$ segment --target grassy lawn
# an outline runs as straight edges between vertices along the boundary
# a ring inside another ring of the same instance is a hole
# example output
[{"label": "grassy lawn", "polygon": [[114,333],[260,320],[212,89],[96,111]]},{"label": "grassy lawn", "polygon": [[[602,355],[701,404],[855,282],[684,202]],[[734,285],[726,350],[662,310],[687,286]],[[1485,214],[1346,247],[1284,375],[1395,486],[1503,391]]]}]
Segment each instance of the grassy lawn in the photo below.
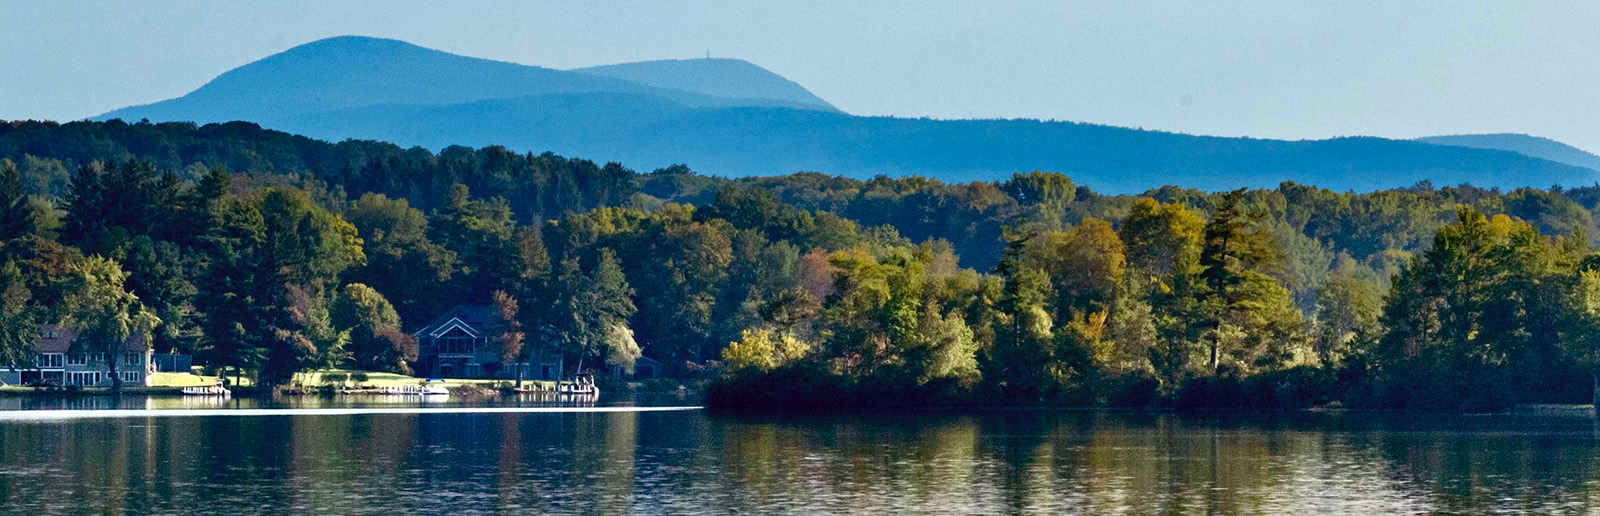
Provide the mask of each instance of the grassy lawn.
[{"label": "grassy lawn", "polygon": [[[368,372],[349,370],[319,370],[297,373],[290,384],[296,383],[309,387],[317,387],[341,383],[332,379],[330,375],[344,375],[342,385],[354,388],[379,388],[422,384],[422,378],[383,372]],[[219,377],[192,373],[159,372],[151,374],[151,390],[166,390],[190,387],[201,387],[215,385]],[[514,385],[515,379],[441,379],[445,387],[472,386],[492,389]],[[28,393],[35,392],[34,387],[8,386],[0,387],[0,392],[11,392]],[[552,390],[556,384],[552,381],[523,380],[524,385],[539,385]],[[357,373],[366,373],[366,381],[357,382],[349,377]],[[254,382],[248,377],[240,377],[241,386],[251,386]],[[130,385],[125,390],[135,392],[144,389]],[[225,377],[231,386],[235,379],[230,375]]]},{"label": "grassy lawn", "polygon": [[[336,375],[343,375],[345,379],[342,384],[349,387],[378,388],[421,384],[426,379],[386,372],[369,372],[349,370],[318,370],[297,373],[290,384],[297,383],[310,387],[341,383]],[[471,386],[490,388],[514,385],[515,379],[448,379],[441,379],[441,383],[446,387]],[[524,380],[524,384],[539,384],[553,389],[555,381],[546,381]],[[366,373],[366,380],[359,382],[349,377],[358,373]],[[334,375],[333,380],[328,377]]]},{"label": "grassy lawn", "polygon": [[[212,376],[205,376],[189,373],[163,372],[156,372],[151,375],[151,388],[175,388],[212,386],[216,384],[218,377]],[[230,376],[229,381],[233,381]]]},{"label": "grassy lawn", "polygon": [[254,380],[248,375],[234,376],[231,369],[225,369],[218,375],[207,375],[201,374],[203,367],[193,367],[189,373],[165,372],[156,372],[151,375],[152,388],[170,388],[199,387],[215,385],[218,379],[225,379],[229,387],[249,387],[254,385]]}]

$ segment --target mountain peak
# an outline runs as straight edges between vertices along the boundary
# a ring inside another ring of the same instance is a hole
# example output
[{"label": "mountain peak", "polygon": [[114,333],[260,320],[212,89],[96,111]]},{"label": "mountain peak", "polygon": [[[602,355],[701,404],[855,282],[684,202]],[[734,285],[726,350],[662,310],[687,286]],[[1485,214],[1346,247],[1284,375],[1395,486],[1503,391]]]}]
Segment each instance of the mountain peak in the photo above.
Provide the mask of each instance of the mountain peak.
[{"label": "mountain peak", "polygon": [[[453,54],[393,39],[348,35],[308,42],[230,70],[183,97],[109,112],[97,119],[214,122],[245,120],[270,124],[313,113],[389,104],[426,106],[467,103],[485,100],[579,93],[608,93],[651,96],[692,107],[713,106],[791,107],[837,111],[796,84],[747,62],[729,59],[705,60],[688,65],[643,63],[590,73],[565,71]],[[646,80],[629,80],[630,73]]]},{"label": "mountain peak", "polygon": [[574,69],[570,71],[631,81],[658,87],[691,91],[725,98],[752,98],[779,101],[819,110],[839,112],[837,108],[812,93],[801,85],[767,69],[742,59],[722,58],[696,58],[634,62]]},{"label": "mountain peak", "polygon": [[423,48],[405,41],[387,38],[356,35],[345,35],[325,38],[301,44],[287,50],[283,53],[314,51],[372,49],[410,47]]}]

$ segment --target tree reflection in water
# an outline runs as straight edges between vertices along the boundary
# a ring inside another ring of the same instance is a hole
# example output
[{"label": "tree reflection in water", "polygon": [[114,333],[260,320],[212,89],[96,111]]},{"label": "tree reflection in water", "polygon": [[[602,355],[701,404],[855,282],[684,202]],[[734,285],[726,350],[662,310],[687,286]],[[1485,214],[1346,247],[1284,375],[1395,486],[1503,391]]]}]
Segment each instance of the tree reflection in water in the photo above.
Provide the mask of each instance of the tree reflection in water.
[{"label": "tree reflection in water", "polygon": [[690,412],[395,414],[89,419],[48,422],[0,422],[0,506],[18,513],[395,513],[716,513],[1175,514],[1588,512],[1596,506],[1596,430],[1588,417],[1317,414],[1199,416],[1068,411],[943,412],[870,416],[727,416]]}]

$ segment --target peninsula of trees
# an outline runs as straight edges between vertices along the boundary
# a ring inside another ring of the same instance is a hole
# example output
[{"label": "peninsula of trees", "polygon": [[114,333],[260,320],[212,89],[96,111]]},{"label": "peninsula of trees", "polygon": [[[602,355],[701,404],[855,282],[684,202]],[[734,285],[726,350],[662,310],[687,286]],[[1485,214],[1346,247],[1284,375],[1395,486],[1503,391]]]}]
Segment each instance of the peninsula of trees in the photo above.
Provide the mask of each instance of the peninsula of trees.
[{"label": "peninsula of trees", "polygon": [[241,369],[270,385],[306,368],[343,367],[404,372],[417,350],[407,333],[454,303],[490,304],[526,337],[502,339],[508,361],[529,346],[548,346],[578,360],[628,365],[641,354],[659,360],[669,376],[710,381],[709,401],[728,406],[816,406],[846,404],[1053,404],[1266,408],[1341,403],[1351,406],[1487,410],[1525,402],[1589,401],[1600,362],[1600,259],[1590,242],[1600,187],[1500,190],[1427,185],[1354,195],[1286,182],[1275,189],[1203,192],[1170,186],[1136,195],[1101,195],[1056,173],[1020,172],[1005,181],[950,184],[914,176],[860,180],[809,173],[734,179],[698,175],[681,165],[640,174],[620,164],[516,153],[498,147],[427,150],[367,141],[323,142],[244,125],[132,124],[114,122],[0,122],[0,299],[0,360],[23,367],[38,323],[72,321],[116,334],[148,333],[157,352],[190,351],[203,365]]}]

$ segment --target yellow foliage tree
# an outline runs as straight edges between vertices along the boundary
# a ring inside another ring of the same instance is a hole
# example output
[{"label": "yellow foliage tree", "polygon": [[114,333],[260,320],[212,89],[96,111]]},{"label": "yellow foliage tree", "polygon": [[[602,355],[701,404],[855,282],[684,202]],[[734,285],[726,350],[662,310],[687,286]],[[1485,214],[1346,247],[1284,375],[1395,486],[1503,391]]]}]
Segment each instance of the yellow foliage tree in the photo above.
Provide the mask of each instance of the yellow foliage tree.
[{"label": "yellow foliage tree", "polygon": [[811,349],[808,344],[789,335],[776,335],[767,329],[746,329],[741,332],[741,340],[729,343],[722,353],[725,366],[732,370],[755,369],[762,371],[768,371],[802,358]]}]

